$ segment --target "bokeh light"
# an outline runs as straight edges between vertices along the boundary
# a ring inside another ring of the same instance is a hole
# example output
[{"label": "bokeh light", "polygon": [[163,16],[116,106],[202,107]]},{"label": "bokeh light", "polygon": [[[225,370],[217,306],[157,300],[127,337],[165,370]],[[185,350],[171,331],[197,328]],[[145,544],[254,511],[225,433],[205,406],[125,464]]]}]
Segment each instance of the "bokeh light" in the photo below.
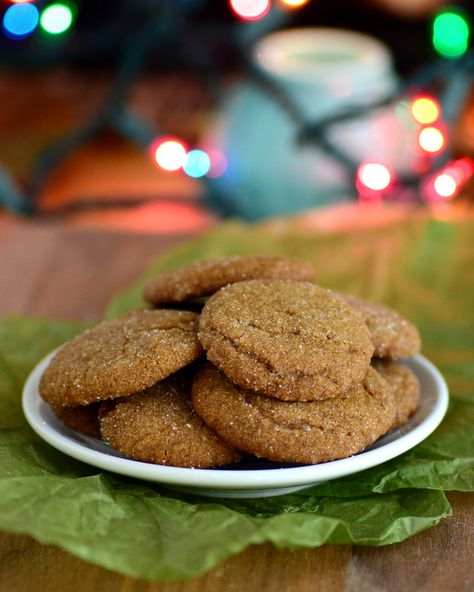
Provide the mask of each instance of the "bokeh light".
[{"label": "bokeh light", "polygon": [[187,156],[187,151],[185,145],[177,139],[170,138],[160,140],[153,145],[152,150],[153,155],[156,162],[162,169],[169,171],[175,171],[181,168],[185,164]]},{"label": "bokeh light", "polygon": [[446,173],[441,173],[435,178],[434,183],[434,187],[436,194],[440,197],[445,198],[449,198],[454,196],[457,190],[458,185],[453,175]]},{"label": "bokeh light", "polygon": [[291,8],[298,8],[306,4],[309,0],[280,0],[281,4]]},{"label": "bokeh light", "polygon": [[436,16],[433,23],[433,45],[438,54],[444,57],[454,59],[462,56],[467,50],[470,32],[468,23],[465,17],[459,12],[451,10],[445,10]]},{"label": "bokeh light", "polygon": [[438,203],[455,197],[463,188],[466,183],[471,179],[474,174],[474,160],[469,157],[465,157],[450,162],[442,169],[425,182],[424,187],[424,196],[427,201],[434,203]]},{"label": "bokeh light", "polygon": [[452,169],[458,176],[461,183],[469,179],[474,173],[474,160],[469,157],[464,157],[457,160],[452,163]]},{"label": "bokeh light", "polygon": [[187,155],[186,160],[183,166],[183,169],[187,175],[194,178],[198,178],[203,176],[207,174],[210,169],[211,163],[210,159],[207,153],[199,149],[195,149],[190,151]]},{"label": "bokeh light", "polygon": [[40,27],[46,32],[52,35],[58,35],[64,33],[71,27],[73,20],[73,13],[69,5],[61,3],[56,3],[48,6],[42,11],[40,19]]},{"label": "bokeh light", "polygon": [[427,152],[432,153],[436,153],[442,150],[445,143],[445,139],[442,131],[435,127],[427,127],[422,129],[419,135],[419,144],[421,148]]},{"label": "bokeh light", "polygon": [[424,96],[413,100],[411,104],[411,114],[417,123],[425,125],[434,123],[440,117],[440,107],[437,101],[436,101],[430,97]]},{"label": "bokeh light", "polygon": [[38,25],[39,17],[38,10],[33,4],[25,3],[18,3],[9,7],[4,14],[2,23],[4,32],[6,36],[12,39],[22,39],[31,35]]},{"label": "bokeh light", "polygon": [[216,150],[207,150],[210,160],[211,164],[207,176],[211,178],[218,178],[222,176],[226,172],[228,164],[225,154],[220,151]]},{"label": "bokeh light", "polygon": [[357,178],[360,184],[364,187],[374,191],[380,191],[388,188],[392,181],[392,174],[386,165],[380,163],[370,162],[365,162],[360,165],[357,172]]},{"label": "bokeh light", "polygon": [[269,12],[271,5],[271,0],[229,0],[230,7],[237,16],[244,20],[257,20],[262,18]]}]

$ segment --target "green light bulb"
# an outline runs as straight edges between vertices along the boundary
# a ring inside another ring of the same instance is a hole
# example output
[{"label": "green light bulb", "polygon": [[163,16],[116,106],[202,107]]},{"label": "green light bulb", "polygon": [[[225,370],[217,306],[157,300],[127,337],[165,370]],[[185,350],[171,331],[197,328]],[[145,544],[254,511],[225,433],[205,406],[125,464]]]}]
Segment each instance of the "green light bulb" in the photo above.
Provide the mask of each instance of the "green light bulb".
[{"label": "green light bulb", "polygon": [[43,10],[40,19],[40,27],[47,33],[54,35],[58,35],[64,33],[71,27],[73,20],[73,13],[69,5],[61,3],[56,3],[48,6]]},{"label": "green light bulb", "polygon": [[438,54],[444,57],[454,59],[462,56],[467,50],[470,31],[468,23],[466,19],[461,13],[450,10],[439,13],[435,18],[433,24],[433,45]]}]

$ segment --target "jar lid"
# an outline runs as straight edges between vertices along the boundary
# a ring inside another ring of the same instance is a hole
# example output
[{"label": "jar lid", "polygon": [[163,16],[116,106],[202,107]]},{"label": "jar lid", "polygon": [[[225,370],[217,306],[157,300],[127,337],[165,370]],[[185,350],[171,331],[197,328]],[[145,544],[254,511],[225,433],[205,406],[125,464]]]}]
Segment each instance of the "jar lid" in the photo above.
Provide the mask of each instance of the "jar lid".
[{"label": "jar lid", "polygon": [[319,28],[299,28],[274,32],[260,39],[253,48],[253,57],[256,64],[268,74],[289,82],[309,83],[314,84],[320,79],[324,86],[345,78],[353,83],[364,84],[391,76],[392,60],[388,48],[376,39],[361,33],[341,29]]}]

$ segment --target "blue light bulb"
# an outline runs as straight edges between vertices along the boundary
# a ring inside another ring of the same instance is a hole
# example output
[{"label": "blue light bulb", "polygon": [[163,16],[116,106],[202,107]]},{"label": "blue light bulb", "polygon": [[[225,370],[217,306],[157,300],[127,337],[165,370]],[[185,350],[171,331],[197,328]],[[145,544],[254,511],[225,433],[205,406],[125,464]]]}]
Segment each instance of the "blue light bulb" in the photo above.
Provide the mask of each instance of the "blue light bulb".
[{"label": "blue light bulb", "polygon": [[3,18],[3,30],[6,36],[12,39],[22,39],[31,35],[37,26],[39,21],[39,13],[35,5],[29,3],[25,4],[21,4],[15,4],[9,7],[6,11]]},{"label": "blue light bulb", "polygon": [[186,161],[183,167],[186,174],[191,177],[198,178],[203,176],[207,174],[210,169],[211,164],[210,159],[206,152],[196,149],[197,150],[192,150],[188,153]]}]

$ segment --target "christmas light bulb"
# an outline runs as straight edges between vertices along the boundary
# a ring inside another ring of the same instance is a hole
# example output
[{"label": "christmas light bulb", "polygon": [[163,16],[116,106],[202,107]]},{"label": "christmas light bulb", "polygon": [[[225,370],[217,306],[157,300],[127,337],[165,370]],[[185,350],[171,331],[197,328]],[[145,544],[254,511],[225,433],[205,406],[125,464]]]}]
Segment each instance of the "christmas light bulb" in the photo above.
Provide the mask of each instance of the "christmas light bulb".
[{"label": "christmas light bulb", "polygon": [[458,185],[455,179],[451,174],[445,173],[441,173],[435,178],[434,183],[434,188],[436,193],[439,197],[447,199],[453,197],[458,189]]},{"label": "christmas light bulb", "polygon": [[179,140],[172,138],[168,138],[157,142],[152,148],[152,153],[157,164],[163,169],[169,171],[175,171],[181,168],[185,164],[187,156],[187,151],[185,145]]},{"label": "christmas light bulb", "polygon": [[425,125],[434,123],[440,117],[440,105],[431,97],[424,96],[416,99],[411,103],[411,114],[417,123]]},{"label": "christmas light bulb", "polygon": [[364,187],[374,191],[381,191],[388,188],[392,181],[392,174],[388,168],[384,164],[372,162],[365,162],[360,165],[357,172],[357,179]]},{"label": "christmas light bulb", "polygon": [[459,177],[459,180],[463,182],[467,181],[474,173],[474,160],[468,157],[464,157],[453,162],[452,167],[453,169]]},{"label": "christmas light bulb", "polygon": [[48,6],[42,12],[40,19],[40,27],[47,33],[54,35],[58,35],[64,33],[71,27],[73,20],[73,11],[69,5],[61,3],[56,3]]},{"label": "christmas light bulb", "polygon": [[229,0],[230,7],[237,16],[244,20],[257,20],[262,18],[269,12],[271,5],[271,0]]},{"label": "christmas light bulb", "polygon": [[433,45],[438,54],[444,57],[454,59],[462,56],[467,50],[470,32],[470,28],[468,22],[463,13],[452,9],[448,9],[441,12],[436,16],[433,22]]},{"label": "christmas light bulb", "polygon": [[298,8],[302,6],[308,2],[310,0],[280,0],[281,3],[286,6],[292,8]]},{"label": "christmas light bulb", "polygon": [[421,148],[427,152],[432,153],[436,153],[442,150],[445,143],[445,139],[443,133],[438,128],[434,127],[427,127],[422,129],[419,135],[419,144]]},{"label": "christmas light bulb", "polygon": [[222,176],[226,172],[228,164],[226,157],[222,152],[215,150],[208,150],[207,152],[210,158],[211,163],[209,172],[207,174],[208,177],[213,178],[217,178]]},{"label": "christmas light bulb", "polygon": [[198,178],[203,176],[207,174],[211,166],[211,162],[209,157],[207,153],[199,149],[195,149],[190,151],[187,155],[187,157],[183,167],[184,172],[189,176],[194,178]]},{"label": "christmas light bulb", "polygon": [[39,18],[38,9],[32,4],[20,3],[18,4],[14,4],[7,9],[3,17],[3,30],[6,36],[12,39],[22,39],[31,35],[38,25]]}]

